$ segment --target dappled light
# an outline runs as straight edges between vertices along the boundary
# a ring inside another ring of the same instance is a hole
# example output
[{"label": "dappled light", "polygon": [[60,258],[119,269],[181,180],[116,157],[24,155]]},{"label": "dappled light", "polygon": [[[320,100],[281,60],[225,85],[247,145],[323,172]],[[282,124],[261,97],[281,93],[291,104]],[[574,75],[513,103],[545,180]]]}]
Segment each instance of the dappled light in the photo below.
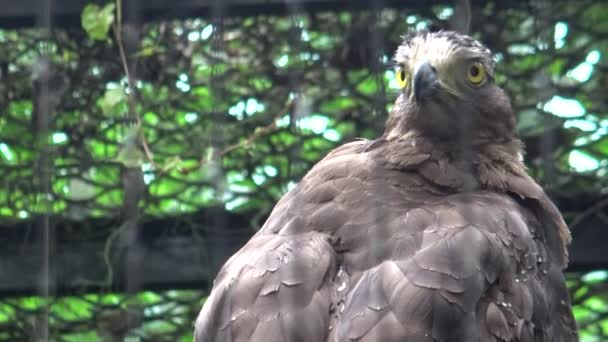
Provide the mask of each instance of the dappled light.
[{"label": "dappled light", "polygon": [[[51,335],[57,341],[111,341],[132,338],[136,341],[192,341],[192,325],[221,263],[263,225],[277,201],[334,147],[361,138],[378,138],[399,90],[392,55],[406,31],[447,28],[456,14],[451,0],[432,7],[419,0],[390,7],[371,6],[354,10],[336,3],[327,9],[257,12],[251,15],[209,10],[202,17],[165,17],[131,22],[123,28],[125,56],[123,62],[113,30],[115,7],[87,7],[75,26],[4,28],[0,30],[0,234],[7,235],[1,260],[0,293],[0,341],[38,340]],[[608,227],[608,4],[601,0],[539,2],[473,1],[471,34],[496,52],[497,81],[509,94],[518,118],[517,131],[526,145],[525,161],[531,176],[541,184],[573,226],[574,244],[568,281],[582,342],[608,341],[608,264],[599,265],[576,254],[577,230],[587,235],[585,229]],[[157,277],[142,276],[147,258],[158,262]],[[42,275],[42,246],[49,245],[45,279]],[[38,277],[18,276],[26,265]],[[191,263],[195,273],[179,269]]]}]

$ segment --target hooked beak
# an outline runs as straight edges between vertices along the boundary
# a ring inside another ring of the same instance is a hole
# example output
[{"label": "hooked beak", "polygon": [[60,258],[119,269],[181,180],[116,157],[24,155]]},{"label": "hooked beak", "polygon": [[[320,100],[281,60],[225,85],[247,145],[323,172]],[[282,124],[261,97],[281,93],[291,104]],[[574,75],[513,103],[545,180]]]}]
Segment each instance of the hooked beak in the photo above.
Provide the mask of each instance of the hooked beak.
[{"label": "hooked beak", "polygon": [[439,80],[437,76],[436,69],[427,62],[425,62],[418,68],[414,77],[414,94],[415,98],[418,103],[425,99],[433,96],[437,93],[440,88],[440,84]]}]

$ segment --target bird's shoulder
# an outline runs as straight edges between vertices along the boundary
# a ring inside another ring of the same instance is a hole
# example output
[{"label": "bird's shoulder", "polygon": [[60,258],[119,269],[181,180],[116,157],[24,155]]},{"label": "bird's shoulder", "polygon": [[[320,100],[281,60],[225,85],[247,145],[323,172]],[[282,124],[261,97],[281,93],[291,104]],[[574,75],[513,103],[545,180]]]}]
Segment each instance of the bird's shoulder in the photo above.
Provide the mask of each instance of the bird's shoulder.
[{"label": "bird's shoulder", "polygon": [[369,215],[371,210],[382,207],[399,208],[405,209],[414,205],[413,202],[419,202],[439,191],[439,195],[445,195],[443,191],[435,189],[417,173],[387,167],[385,160],[377,154],[384,142],[380,140],[359,140],[343,145],[335,149],[319,162],[301,179],[299,183],[278,201],[260,233],[273,233],[290,234],[313,230],[322,231],[332,234],[348,222],[363,221],[362,215]]}]

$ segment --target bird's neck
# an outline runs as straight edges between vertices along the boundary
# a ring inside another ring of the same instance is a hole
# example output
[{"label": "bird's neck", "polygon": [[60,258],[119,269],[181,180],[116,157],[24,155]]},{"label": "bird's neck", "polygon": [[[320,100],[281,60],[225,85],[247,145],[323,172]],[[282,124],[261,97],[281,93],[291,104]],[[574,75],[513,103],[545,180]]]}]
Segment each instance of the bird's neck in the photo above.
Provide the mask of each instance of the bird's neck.
[{"label": "bird's neck", "polygon": [[499,139],[479,138],[460,141],[446,141],[430,138],[412,129],[403,135],[398,137],[384,136],[385,142],[381,157],[392,167],[402,168],[418,172],[426,179],[435,184],[458,191],[468,190],[476,188],[491,188],[502,191],[507,190],[503,180],[508,177],[527,175],[522,160],[522,144],[516,137]]},{"label": "bird's neck", "polygon": [[560,261],[563,267],[567,262],[567,246],[570,240],[570,234],[558,210],[541,188],[527,173],[522,160],[522,144],[517,138],[502,141],[486,139],[473,142],[466,158],[462,153],[460,147],[455,148],[449,144],[434,141],[413,131],[409,131],[400,137],[391,139],[385,136],[381,139],[370,144],[370,148],[378,161],[382,161],[386,167],[407,172],[415,172],[424,179],[433,192],[455,193],[473,191],[480,189],[494,191],[513,195],[519,200],[525,200],[538,218],[550,223],[549,229],[557,230],[561,248]]}]

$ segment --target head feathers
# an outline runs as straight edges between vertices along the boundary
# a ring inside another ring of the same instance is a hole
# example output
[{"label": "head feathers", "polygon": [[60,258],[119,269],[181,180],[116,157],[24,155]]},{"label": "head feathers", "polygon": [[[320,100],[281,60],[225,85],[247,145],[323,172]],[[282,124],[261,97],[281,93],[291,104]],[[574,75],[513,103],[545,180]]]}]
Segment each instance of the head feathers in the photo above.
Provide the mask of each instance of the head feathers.
[{"label": "head feathers", "polygon": [[492,52],[485,46],[476,40],[468,36],[451,31],[441,31],[435,32],[421,31],[410,33],[404,36],[402,45],[398,48],[394,58],[397,63],[408,67],[412,70],[418,65],[424,62],[429,62],[439,68],[442,65],[458,58],[476,58],[482,60],[488,71],[492,72],[495,66],[495,62]]}]

